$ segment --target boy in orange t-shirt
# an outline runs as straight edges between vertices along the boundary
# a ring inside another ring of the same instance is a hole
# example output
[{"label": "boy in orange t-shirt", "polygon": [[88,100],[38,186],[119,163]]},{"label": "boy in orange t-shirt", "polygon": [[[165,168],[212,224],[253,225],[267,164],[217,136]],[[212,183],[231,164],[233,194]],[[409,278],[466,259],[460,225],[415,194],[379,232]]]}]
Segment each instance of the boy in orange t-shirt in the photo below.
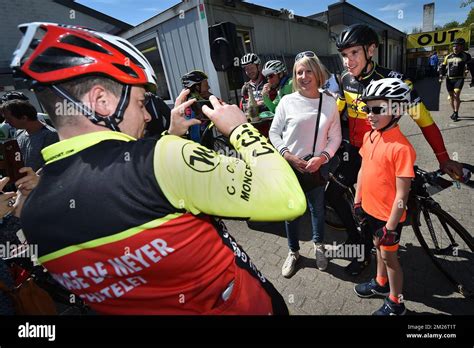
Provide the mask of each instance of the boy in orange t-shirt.
[{"label": "boy in orange t-shirt", "polygon": [[371,297],[375,295],[389,295],[380,309],[372,314],[377,315],[404,315],[406,311],[402,296],[403,274],[397,255],[402,227],[402,223],[406,218],[406,205],[411,184],[411,179],[415,176],[413,168],[416,156],[414,148],[401,132],[397,122],[409,105],[409,86],[399,79],[388,78],[370,82],[362,97],[362,101],[366,102],[367,116],[373,130],[365,134],[363,144],[360,150],[362,164],[358,175],[357,188],[354,203],[354,213],[361,222],[367,222],[369,229],[373,232],[374,244],[377,250],[377,276],[369,282],[356,285],[354,289],[358,297]]}]

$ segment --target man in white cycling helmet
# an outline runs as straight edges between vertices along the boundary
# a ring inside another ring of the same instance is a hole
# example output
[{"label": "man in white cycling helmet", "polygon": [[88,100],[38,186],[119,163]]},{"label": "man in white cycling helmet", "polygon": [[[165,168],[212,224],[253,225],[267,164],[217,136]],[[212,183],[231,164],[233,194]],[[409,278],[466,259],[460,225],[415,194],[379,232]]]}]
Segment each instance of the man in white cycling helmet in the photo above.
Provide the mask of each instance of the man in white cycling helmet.
[{"label": "man in white cycling helmet", "polygon": [[[292,78],[288,76],[286,67],[284,63],[279,60],[271,60],[265,63],[262,73],[268,82],[264,86],[262,91],[264,104],[271,112],[275,112],[277,106],[281,99],[284,95],[289,94],[293,92],[292,85]],[[272,89],[276,89],[277,95],[272,99],[270,94]]]},{"label": "man in white cycling helmet", "polygon": [[265,106],[262,93],[263,87],[265,83],[265,79],[261,72],[260,67],[261,59],[254,53],[249,53],[244,55],[241,59],[241,67],[244,69],[245,73],[249,79],[242,87],[241,93],[242,97],[240,104],[240,108],[244,111],[246,110],[249,96],[249,92],[248,90],[249,86],[252,87],[254,97],[257,104],[259,108],[258,112],[266,111],[267,109]]}]

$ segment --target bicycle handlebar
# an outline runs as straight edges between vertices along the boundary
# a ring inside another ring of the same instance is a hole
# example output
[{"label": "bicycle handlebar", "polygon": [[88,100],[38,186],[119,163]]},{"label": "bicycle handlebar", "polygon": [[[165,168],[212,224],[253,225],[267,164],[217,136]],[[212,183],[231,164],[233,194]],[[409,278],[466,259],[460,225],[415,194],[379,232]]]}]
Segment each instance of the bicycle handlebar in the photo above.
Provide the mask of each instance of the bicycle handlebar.
[{"label": "bicycle handlebar", "polygon": [[461,183],[471,188],[474,188],[474,181],[470,179],[471,177],[471,173],[474,172],[474,166],[466,163],[461,163],[464,169],[468,170],[467,171],[464,176],[464,180],[448,180],[440,177],[447,174],[440,169],[432,172],[427,172],[415,166],[415,171],[416,175],[422,177],[425,182],[431,185],[436,186],[441,186],[443,189],[451,186],[454,184],[458,185]]}]

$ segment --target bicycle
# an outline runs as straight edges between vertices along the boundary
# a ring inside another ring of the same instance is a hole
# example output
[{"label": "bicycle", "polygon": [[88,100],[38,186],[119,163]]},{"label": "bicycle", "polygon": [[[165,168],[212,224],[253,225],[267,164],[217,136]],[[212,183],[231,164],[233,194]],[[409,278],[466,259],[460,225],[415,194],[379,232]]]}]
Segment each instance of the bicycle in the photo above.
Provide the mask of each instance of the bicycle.
[{"label": "bicycle", "polygon": [[[444,173],[439,170],[432,172],[427,172],[415,166],[415,179],[413,180],[408,202],[408,210],[410,217],[410,223],[418,240],[433,262],[464,297],[472,297],[474,293],[474,240],[470,233],[454,218],[441,208],[440,204],[434,200],[431,196],[454,185],[459,186],[459,182],[445,179],[441,177]],[[474,168],[470,165],[463,163],[463,167],[472,172]],[[470,180],[464,184],[474,189],[474,181]]]},{"label": "bicycle", "polygon": [[[344,182],[344,177],[339,174],[337,170],[339,168],[339,164],[343,161],[343,155],[346,150],[344,144],[341,144],[339,151],[337,151],[335,155],[328,164],[329,165],[328,178],[328,184],[333,183],[343,188],[343,193],[341,197],[342,203],[346,205],[352,209],[353,204],[354,200],[355,190],[354,186],[350,185],[346,185]],[[338,215],[335,209],[326,200],[325,205],[325,223],[332,228],[336,230],[346,230],[345,226],[343,222]]]},{"label": "bicycle", "polygon": [[[460,182],[452,180],[448,180],[441,177],[444,173],[440,170],[432,172],[427,172],[415,166],[415,178],[413,179],[408,201],[408,214],[404,225],[411,225],[420,244],[435,265],[455,287],[457,291],[467,298],[474,296],[474,240],[470,233],[454,218],[441,208],[440,204],[434,200],[431,196],[454,185],[460,188]],[[354,196],[354,187],[349,187],[343,184],[338,178],[335,170],[330,174],[329,179],[344,188],[343,202],[352,208]],[[326,223],[338,229],[343,229],[343,225],[335,210],[330,207],[326,211]],[[463,167],[470,172],[474,172],[474,167],[463,163]],[[462,183],[469,187],[474,189],[474,180]]]}]

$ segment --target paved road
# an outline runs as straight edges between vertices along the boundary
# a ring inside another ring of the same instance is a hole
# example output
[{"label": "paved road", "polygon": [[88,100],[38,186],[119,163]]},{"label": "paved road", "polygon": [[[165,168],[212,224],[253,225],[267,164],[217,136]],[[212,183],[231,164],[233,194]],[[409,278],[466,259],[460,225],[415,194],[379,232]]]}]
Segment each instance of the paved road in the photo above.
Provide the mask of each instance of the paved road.
[{"label": "paved road", "polygon": [[[301,234],[301,258],[298,271],[291,279],[286,279],[281,276],[281,267],[288,253],[287,241],[283,223],[271,224],[251,224],[251,230],[245,221],[226,221],[232,234],[267,278],[271,280],[287,301],[291,314],[338,315],[368,315],[381,306],[383,300],[379,298],[371,299],[360,299],[353,292],[354,284],[370,280],[375,272],[375,262],[358,277],[347,276],[343,269],[350,261],[343,259],[332,259],[326,271],[322,272],[317,270],[312,249],[309,217],[305,216]],[[456,314],[474,314],[474,301],[463,298],[460,294],[456,293],[444,277],[433,265],[420,246],[411,227],[405,227],[402,234],[400,253],[400,258],[404,272],[404,296],[409,314],[428,314],[433,313]],[[466,81],[462,96],[463,103],[460,110],[461,120],[455,123],[448,118],[451,113],[444,84],[440,89],[435,79],[426,79],[415,84],[421,95],[428,100],[433,117],[441,130],[450,156],[474,165],[474,88],[468,89],[470,79]],[[454,216],[473,234],[474,228],[474,195],[466,187],[459,190],[453,187],[438,194],[434,197],[442,207]],[[417,164],[422,168],[428,170],[437,169],[437,162],[431,149],[415,123],[407,117],[400,122],[403,133],[407,135],[417,152]],[[326,243],[340,242],[345,239],[345,232],[333,230],[326,226]]]}]

